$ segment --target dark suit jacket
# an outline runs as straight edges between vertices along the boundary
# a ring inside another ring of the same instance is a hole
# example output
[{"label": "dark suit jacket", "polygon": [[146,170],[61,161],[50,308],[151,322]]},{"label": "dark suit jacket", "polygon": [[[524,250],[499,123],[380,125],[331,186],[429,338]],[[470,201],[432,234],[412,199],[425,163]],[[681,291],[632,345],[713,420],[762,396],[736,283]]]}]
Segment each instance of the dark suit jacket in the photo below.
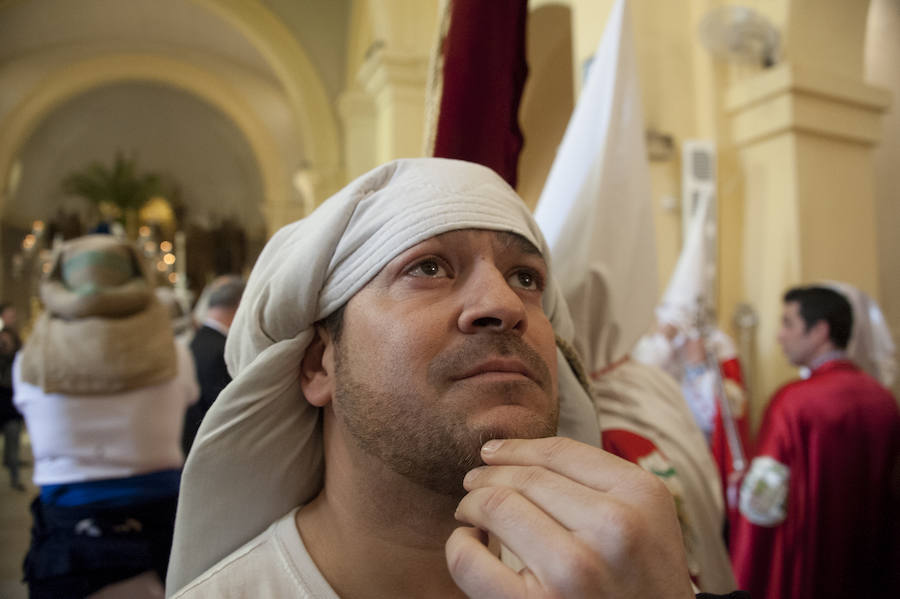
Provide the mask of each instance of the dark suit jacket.
[{"label": "dark suit jacket", "polygon": [[201,390],[201,394],[199,400],[187,409],[184,426],[183,437],[183,448],[186,456],[189,451],[201,422],[203,418],[219,394],[231,380],[227,370],[224,358],[224,353],[226,338],[222,333],[205,325],[198,329],[190,345],[195,363],[197,377]]}]

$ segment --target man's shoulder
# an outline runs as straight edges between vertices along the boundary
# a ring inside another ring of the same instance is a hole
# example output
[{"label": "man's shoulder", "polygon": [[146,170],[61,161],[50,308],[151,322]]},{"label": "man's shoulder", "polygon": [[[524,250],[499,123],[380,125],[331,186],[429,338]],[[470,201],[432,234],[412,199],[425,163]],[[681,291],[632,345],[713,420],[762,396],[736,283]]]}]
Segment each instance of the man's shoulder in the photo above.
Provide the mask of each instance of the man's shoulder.
[{"label": "man's shoulder", "polygon": [[777,390],[773,398],[796,395],[802,395],[819,388],[832,384],[834,378],[850,379],[863,381],[867,378],[866,374],[850,361],[840,360],[827,363],[815,370],[809,377],[790,381]]},{"label": "man's shoulder", "polygon": [[796,379],[782,385],[775,393],[772,397],[772,405],[787,398],[805,396],[809,390],[818,386],[818,382],[808,379]]},{"label": "man's shoulder", "polygon": [[854,395],[881,396],[893,400],[892,393],[877,380],[853,362],[845,359],[828,362],[815,371],[809,379],[802,381],[809,388],[831,388],[836,390],[851,391]]},{"label": "man's shoulder", "polygon": [[785,418],[810,416],[810,411],[814,412],[816,404],[827,400],[828,393],[827,386],[821,379],[807,378],[791,381],[783,385],[773,394],[766,410],[769,417]]},{"label": "man's shoulder", "polygon": [[195,353],[198,351],[208,351],[213,347],[225,347],[226,336],[219,331],[207,325],[203,325],[196,330],[190,344],[190,349]]},{"label": "man's shoulder", "polygon": [[202,339],[212,339],[225,341],[226,335],[221,332],[221,331],[207,324],[202,324],[197,330],[193,339],[201,338]]},{"label": "man's shoulder", "polygon": [[838,411],[855,409],[864,405],[882,412],[896,411],[896,401],[890,391],[884,387],[875,379],[847,359],[824,364],[808,378],[789,382],[775,392],[769,405],[768,411],[784,416],[790,415],[808,419],[817,419],[823,413],[834,414]]},{"label": "man's shoulder", "polygon": [[272,524],[262,533],[221,560],[173,595],[173,599],[218,598],[245,598],[261,596],[306,596],[300,582],[293,573],[282,539],[286,525],[293,525],[294,510]]}]

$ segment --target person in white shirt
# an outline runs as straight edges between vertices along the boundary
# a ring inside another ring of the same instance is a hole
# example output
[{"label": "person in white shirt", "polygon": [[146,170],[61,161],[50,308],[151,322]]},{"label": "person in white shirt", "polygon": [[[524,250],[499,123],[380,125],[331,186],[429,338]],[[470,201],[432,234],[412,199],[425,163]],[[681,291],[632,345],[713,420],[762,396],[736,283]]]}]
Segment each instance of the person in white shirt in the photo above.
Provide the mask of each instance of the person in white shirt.
[{"label": "person in white shirt", "polygon": [[175,343],[166,310],[157,301],[137,252],[129,243],[107,235],[93,235],[66,242],[55,254],[52,269],[41,285],[41,296],[46,308],[13,365],[14,402],[25,418],[34,454],[34,481],[41,493],[32,505],[32,542],[23,568],[31,597],[82,597],[150,571],[160,591],[166,572],[183,457],[180,439],[184,410],[199,394],[191,356],[183,345]]}]

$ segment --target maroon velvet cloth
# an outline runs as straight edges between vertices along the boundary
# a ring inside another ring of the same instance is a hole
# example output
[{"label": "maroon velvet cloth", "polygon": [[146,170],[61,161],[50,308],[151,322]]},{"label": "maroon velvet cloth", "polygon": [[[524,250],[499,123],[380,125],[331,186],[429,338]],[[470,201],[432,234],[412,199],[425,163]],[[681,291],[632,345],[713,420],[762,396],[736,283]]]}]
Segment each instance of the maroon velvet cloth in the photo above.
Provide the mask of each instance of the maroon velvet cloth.
[{"label": "maroon velvet cloth", "polygon": [[516,186],[518,157],[524,141],[518,123],[518,108],[528,69],[525,58],[525,31],[527,11],[527,0],[452,0],[450,25],[444,45],[443,89],[435,139],[434,156],[459,159],[481,164],[492,168],[512,186]]},{"label": "maroon velvet cloth", "polygon": [[785,521],[773,527],[756,526],[739,514],[732,532],[732,558],[740,588],[748,589],[753,597],[772,599],[870,597],[898,597],[898,512],[900,504],[896,488],[900,450],[900,417],[893,395],[848,361],[832,361],[818,368],[808,380],[790,383],[777,392],[768,408],[759,434],[756,455],[767,455],[791,468]]}]

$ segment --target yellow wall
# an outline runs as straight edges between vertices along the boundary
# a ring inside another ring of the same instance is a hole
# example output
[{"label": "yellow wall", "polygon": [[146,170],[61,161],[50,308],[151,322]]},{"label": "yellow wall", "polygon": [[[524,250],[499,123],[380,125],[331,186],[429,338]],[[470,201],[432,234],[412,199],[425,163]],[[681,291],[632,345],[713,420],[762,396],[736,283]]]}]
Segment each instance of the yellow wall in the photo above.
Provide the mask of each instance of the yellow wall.
[{"label": "yellow wall", "polygon": [[[868,18],[866,41],[866,77],[869,82],[889,90],[894,98],[883,119],[881,140],[874,151],[875,185],[877,232],[877,248],[879,259],[879,284],[881,304],[887,322],[891,327],[895,344],[900,344],[900,250],[900,170],[900,107],[900,8],[896,0],[871,0]],[[894,384],[895,397],[900,398],[900,376]]]},{"label": "yellow wall", "polygon": [[572,17],[570,8],[559,4],[546,4],[530,10],[528,19],[526,39],[529,70],[519,110],[520,126],[525,139],[519,162],[517,191],[532,210],[536,205],[574,107],[575,100],[573,86],[574,68],[572,54]]},{"label": "yellow wall", "polygon": [[[680,147],[685,139],[704,138],[716,142],[718,163],[719,240],[718,311],[720,327],[735,335],[731,319],[738,302],[748,302],[759,314],[750,379],[753,395],[752,413],[758,419],[772,391],[795,374],[775,341],[781,307],[781,296],[787,286],[827,278],[847,280],[877,297],[885,280],[892,290],[884,311],[900,321],[900,291],[893,292],[900,259],[900,248],[881,222],[900,223],[897,196],[883,197],[900,186],[881,184],[877,203],[873,152],[881,135],[881,115],[890,100],[882,91],[866,85],[862,66],[868,1],[848,2],[841,0],[752,0],[744,2],[778,26],[784,43],[776,70],[717,60],[700,44],[696,28],[708,10],[726,3],[706,0],[676,3],[646,0],[630,3],[647,127],[673,136],[679,150],[673,160],[650,163],[661,290],[669,280],[680,248],[680,213],[663,209],[663,196],[681,197]],[[574,88],[579,89],[583,60],[594,52],[613,1],[574,0],[562,3],[571,9],[573,22]],[[893,58],[882,58],[882,63],[897,65],[900,50],[893,50]],[[881,67],[882,78],[900,70]],[[885,35],[878,48],[884,49],[891,38]],[[889,171],[897,178],[895,162]]]}]

